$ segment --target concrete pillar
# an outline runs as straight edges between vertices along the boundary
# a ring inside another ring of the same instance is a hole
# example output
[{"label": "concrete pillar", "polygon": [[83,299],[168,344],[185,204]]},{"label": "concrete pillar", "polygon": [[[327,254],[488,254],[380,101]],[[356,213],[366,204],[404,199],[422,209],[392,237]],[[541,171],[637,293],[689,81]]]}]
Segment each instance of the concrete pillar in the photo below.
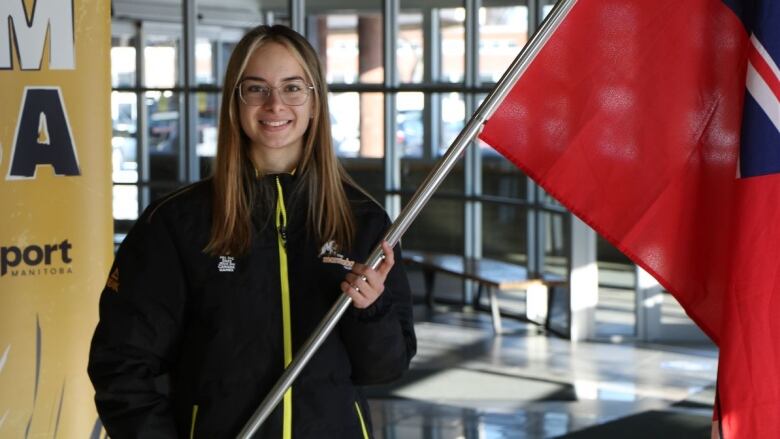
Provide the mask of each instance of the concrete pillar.
[{"label": "concrete pillar", "polygon": [[[384,80],[382,33],[382,15],[375,15],[362,15],[358,17],[359,79],[361,83],[368,83],[381,84]],[[383,157],[384,151],[383,124],[384,116],[383,95],[379,93],[361,93],[360,98],[360,157]]]},{"label": "concrete pillar", "polygon": [[591,339],[595,337],[595,311],[598,301],[598,271],[596,261],[596,234],[591,228],[579,219],[572,215],[571,220],[570,275],[570,299],[571,321],[570,332],[572,341],[577,341]]},{"label": "concrete pillar", "polygon": [[635,290],[636,332],[637,340],[646,341],[656,340],[660,338],[661,306],[663,302],[663,290],[660,284],[647,272],[638,266],[635,266],[636,281]]}]

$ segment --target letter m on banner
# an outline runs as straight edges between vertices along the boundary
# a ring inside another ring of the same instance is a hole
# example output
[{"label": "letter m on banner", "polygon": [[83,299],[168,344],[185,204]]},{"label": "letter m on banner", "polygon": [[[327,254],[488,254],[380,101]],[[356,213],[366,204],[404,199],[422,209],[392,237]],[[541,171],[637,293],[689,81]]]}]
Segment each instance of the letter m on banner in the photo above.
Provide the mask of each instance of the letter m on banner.
[{"label": "letter m on banner", "polygon": [[73,15],[73,0],[36,0],[28,13],[24,0],[1,0],[0,5],[0,70],[13,69],[13,61],[11,41],[12,36],[18,55],[19,63],[22,70],[40,70],[43,63],[45,42],[48,33],[50,45],[49,69],[70,70],[75,69]]}]

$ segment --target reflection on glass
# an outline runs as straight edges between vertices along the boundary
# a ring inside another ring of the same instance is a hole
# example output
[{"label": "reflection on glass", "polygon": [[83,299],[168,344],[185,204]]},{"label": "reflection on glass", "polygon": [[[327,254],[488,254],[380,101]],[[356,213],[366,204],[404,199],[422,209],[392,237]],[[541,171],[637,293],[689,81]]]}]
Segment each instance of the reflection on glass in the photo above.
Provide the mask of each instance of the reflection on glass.
[{"label": "reflection on glass", "polygon": [[138,187],[134,185],[113,185],[113,198],[112,202],[113,218],[116,220],[134,220],[138,218]]},{"label": "reflection on glass", "polygon": [[[433,198],[426,205],[404,235],[403,242],[404,248],[418,250],[452,254],[462,254],[464,250],[464,245],[462,237],[464,233],[464,202],[460,200],[439,199]],[[407,205],[410,197],[405,195],[402,199],[402,205]]]},{"label": "reflection on glass", "polygon": [[195,80],[197,84],[215,84],[216,80],[216,69],[214,57],[215,43],[206,38],[197,38],[195,45]]},{"label": "reflection on glass", "polygon": [[145,66],[144,70],[145,78],[145,86],[155,88],[170,88],[175,86],[179,80],[178,55],[179,57],[179,39],[171,36],[165,36],[151,35],[146,38],[144,50]]},{"label": "reflection on glass", "polygon": [[396,47],[396,59],[399,80],[403,83],[418,83],[422,81],[424,68],[422,18],[422,14],[418,12],[403,11],[399,16],[399,36]]},{"label": "reflection on glass", "polygon": [[219,105],[220,96],[215,93],[197,93],[198,114],[197,137],[197,142],[196,153],[199,158],[200,174],[202,179],[212,174],[214,158],[216,156],[217,148]]},{"label": "reflection on glass", "polygon": [[135,39],[130,36],[126,35],[112,37],[112,46],[110,54],[111,58],[111,65],[112,87],[131,87],[135,86],[136,61]]},{"label": "reflection on glass", "polygon": [[[415,191],[420,187],[425,179],[431,173],[436,161],[426,160],[422,160],[412,157],[402,159],[401,164],[401,189],[407,191]],[[437,190],[435,194],[447,194],[462,197],[463,195],[464,174],[463,169],[463,160],[460,160],[454,165]]]},{"label": "reflection on glass", "polygon": [[514,6],[512,7],[481,7],[479,13],[479,59],[480,81],[487,82],[497,82],[528,39],[528,8],[524,6]]},{"label": "reflection on glass", "polygon": [[397,109],[396,122],[397,126],[396,135],[396,148],[400,152],[402,157],[422,157],[424,152],[424,124],[423,120],[424,100],[424,94],[421,92],[404,92],[397,95]]},{"label": "reflection on glass", "polygon": [[350,84],[359,82],[364,83],[381,83],[384,79],[384,74],[382,58],[383,48],[382,18],[378,2],[373,13],[370,6],[362,9],[360,14],[347,12],[329,13],[312,13],[309,23],[314,47],[320,55],[320,59],[328,83],[337,83]]},{"label": "reflection on glass", "polygon": [[527,221],[526,208],[522,206],[496,203],[482,203],[482,212],[483,254],[486,257],[523,265],[527,263],[526,225]]},{"label": "reflection on glass", "polygon": [[325,24],[324,41],[319,41],[321,48],[320,53],[325,53],[324,66],[326,73],[326,82],[331,83],[354,83],[358,81],[358,34],[357,29],[358,17],[352,14],[346,15],[334,14],[318,18],[319,25]]},{"label": "reflection on glass", "polygon": [[463,128],[465,124],[465,102],[462,94],[453,92],[441,95],[441,120],[440,131],[441,129],[440,144],[437,153],[442,156]]},{"label": "reflection on glass", "polygon": [[112,131],[111,145],[112,149],[112,178],[113,182],[130,183],[138,181],[137,142],[136,132],[137,122],[137,102],[135,93],[128,93],[112,92],[111,97]]},{"label": "reflection on glass", "polygon": [[539,215],[541,223],[540,238],[543,244],[544,264],[542,268],[543,272],[565,275],[567,271],[568,258],[566,248],[566,244],[568,240],[568,231],[565,225],[565,213],[542,212]]},{"label": "reflection on glass", "polygon": [[150,181],[178,181],[178,167],[179,145],[181,140],[180,101],[180,94],[169,91],[150,91],[145,94],[145,104],[147,108],[147,133],[150,173]]},{"label": "reflection on glass", "polygon": [[480,140],[476,140],[482,153],[482,190],[484,194],[489,195],[523,200],[527,198],[527,180],[524,174],[512,163],[486,144]]},{"label": "reflection on glass", "polygon": [[383,33],[382,30],[382,17],[380,13],[366,13],[358,16],[357,29],[358,57],[358,65],[359,81],[362,83],[381,83],[384,79],[384,72],[382,56]]},{"label": "reflection on glass", "polygon": [[215,93],[196,93],[198,112],[197,139],[196,151],[198,156],[205,157],[213,157],[216,155],[217,141],[217,129],[219,109],[219,95]]},{"label": "reflection on glass", "polygon": [[344,157],[357,157],[360,153],[360,115],[355,109],[360,107],[360,97],[358,93],[354,92],[347,93],[329,93],[329,102],[331,131],[333,142],[337,155]]},{"label": "reflection on glass", "polygon": [[221,86],[224,82],[224,76],[226,68],[229,62],[229,58],[237,44],[234,40],[230,42],[221,42],[221,50],[219,51],[221,58],[216,70],[218,77],[218,82]]},{"label": "reflection on glass", "polygon": [[441,45],[439,53],[441,54],[440,76],[439,80],[446,82],[460,82],[464,81],[465,59],[465,8],[459,7],[457,8],[444,8],[439,10],[439,14],[441,38]]},{"label": "reflection on glass", "polygon": [[360,93],[360,149],[359,156],[369,158],[379,158],[384,157],[384,95],[381,93]]}]

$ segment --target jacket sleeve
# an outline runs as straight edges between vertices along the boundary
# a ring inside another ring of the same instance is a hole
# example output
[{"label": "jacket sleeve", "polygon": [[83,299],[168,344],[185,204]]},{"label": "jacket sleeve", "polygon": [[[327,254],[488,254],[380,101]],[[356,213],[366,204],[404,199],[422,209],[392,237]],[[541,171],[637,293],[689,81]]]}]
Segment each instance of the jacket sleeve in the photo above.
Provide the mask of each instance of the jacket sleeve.
[{"label": "jacket sleeve", "polygon": [[110,437],[117,439],[128,438],[166,438],[177,437],[170,401],[170,380],[169,373],[181,324],[186,291],[179,257],[168,229],[159,215],[152,222],[144,215],[136,224],[119,249],[108,280],[100,299],[100,319],[92,339],[88,368],[88,373],[96,391],[95,400],[100,418]]},{"label": "jacket sleeve", "polygon": [[[410,362],[416,351],[416,338],[413,325],[412,298],[408,280],[402,264],[402,255],[399,243],[394,250],[395,263],[386,280],[384,292],[372,305],[365,309],[350,307],[343,317],[340,326],[341,336],[348,350],[352,366],[352,379],[357,385],[380,384],[398,379],[408,368]],[[385,218],[385,230],[389,224],[389,219]]]}]

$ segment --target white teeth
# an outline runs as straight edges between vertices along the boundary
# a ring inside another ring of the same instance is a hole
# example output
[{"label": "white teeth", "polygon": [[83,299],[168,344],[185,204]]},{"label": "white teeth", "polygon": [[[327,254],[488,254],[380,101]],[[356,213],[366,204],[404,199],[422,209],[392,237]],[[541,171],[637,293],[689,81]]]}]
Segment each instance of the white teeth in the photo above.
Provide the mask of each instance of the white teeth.
[{"label": "white teeth", "polygon": [[274,127],[276,127],[284,125],[288,123],[290,121],[261,121],[262,124],[267,125]]}]

